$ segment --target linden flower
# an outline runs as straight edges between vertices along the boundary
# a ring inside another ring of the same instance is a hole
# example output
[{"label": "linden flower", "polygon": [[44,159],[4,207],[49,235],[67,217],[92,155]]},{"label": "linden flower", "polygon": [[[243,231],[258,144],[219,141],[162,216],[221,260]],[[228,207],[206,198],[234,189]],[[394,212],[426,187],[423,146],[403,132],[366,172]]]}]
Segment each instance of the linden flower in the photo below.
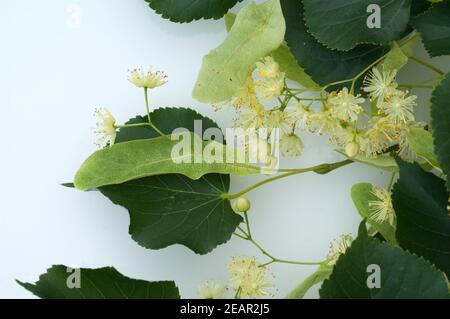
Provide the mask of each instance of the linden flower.
[{"label": "linden flower", "polygon": [[344,147],[355,139],[356,131],[354,127],[348,126],[347,127],[337,126],[333,132],[331,137],[330,140],[339,146]]},{"label": "linden flower", "polygon": [[316,112],[316,113],[312,112],[309,114],[307,122],[308,128],[310,132],[318,134],[329,133],[334,133],[337,129],[341,127],[339,123],[331,116],[329,111]]},{"label": "linden flower", "polygon": [[281,137],[280,142],[280,150],[283,155],[284,156],[289,157],[293,157],[300,156],[302,153],[304,145],[303,144],[302,140],[296,135],[287,135],[285,134]]},{"label": "linden flower", "polygon": [[410,121],[414,121],[413,109],[416,104],[415,100],[416,100],[418,96],[412,95],[406,98],[407,92],[403,92],[397,90],[395,94],[391,96],[388,100],[383,103],[380,108],[382,113],[386,114],[389,119],[394,123],[405,123]]},{"label": "linden flower", "polygon": [[267,163],[269,159],[271,149],[271,145],[264,139],[252,134],[253,135],[249,137],[249,140],[247,146],[247,150],[250,156],[251,160],[255,161],[255,160],[260,163]]},{"label": "linden flower", "polygon": [[371,192],[378,200],[373,201],[369,201],[369,207],[372,213],[369,217],[379,223],[387,222],[393,226],[395,218],[395,214],[392,203],[391,194],[386,190],[382,188],[378,187],[373,187]]},{"label": "linden flower", "polygon": [[355,96],[347,91],[349,90],[345,87],[341,91],[336,94],[331,95],[328,101],[329,106],[331,115],[340,120],[348,122],[355,122],[358,118],[358,114],[362,112],[363,108],[359,104],[364,103],[365,99],[360,97],[360,95]]},{"label": "linden flower", "polygon": [[348,248],[350,247],[353,240],[352,236],[349,234],[341,235],[341,236],[339,240],[334,240],[330,245],[330,249],[326,259],[326,263],[331,266],[335,264],[341,255],[345,253]]},{"label": "linden flower", "polygon": [[300,129],[304,129],[307,128],[308,119],[310,114],[311,114],[311,111],[307,110],[303,105],[299,104],[293,104],[288,106],[287,106],[285,110],[290,113],[293,118],[295,119],[295,123]]},{"label": "linden flower", "polygon": [[365,131],[365,132],[357,136],[359,146],[361,151],[368,157],[375,157],[385,150],[388,147],[392,144],[397,135],[397,127],[386,118],[374,118],[372,121],[374,122],[373,126]]},{"label": "linden flower", "polygon": [[237,291],[240,291],[240,297],[246,297],[255,298],[267,296],[273,285],[268,279],[266,272],[266,268],[258,265],[255,258],[246,256],[242,257],[233,258],[231,262],[226,266],[230,274],[229,285]]},{"label": "linden flower", "polygon": [[260,103],[256,95],[255,83],[252,77],[250,76],[249,76],[246,81],[246,82],[242,88],[240,88],[234,97],[233,106],[234,104],[235,109],[239,109],[245,106],[251,108],[260,108]]},{"label": "linden flower", "polygon": [[269,111],[266,120],[265,125],[269,128],[279,128],[283,133],[288,134],[292,133],[296,120],[290,113],[281,111],[279,110],[272,110],[274,111]]},{"label": "linden flower", "polygon": [[95,110],[95,115],[100,119],[96,124],[96,128],[94,132],[97,136],[96,145],[101,148],[110,145],[111,147],[114,143],[117,135],[115,124],[116,121],[112,114],[105,108],[99,108]]},{"label": "linden flower", "polygon": [[282,78],[282,74],[280,71],[278,63],[276,62],[275,61],[272,57],[268,56],[268,57],[263,58],[261,62],[257,62],[256,65],[257,66],[256,71],[259,76],[264,79]]},{"label": "linden flower", "polygon": [[256,91],[260,97],[267,101],[271,101],[275,98],[278,98],[281,94],[284,88],[284,76],[277,78],[270,78],[257,81],[256,82]]},{"label": "linden flower", "polygon": [[265,117],[265,113],[263,109],[255,108],[248,109],[244,109],[236,114],[236,118],[234,120],[234,128],[241,128],[244,130],[252,129],[256,129],[260,128],[264,126]]},{"label": "linden flower", "polygon": [[397,87],[397,83],[395,83],[395,78],[397,74],[397,70],[387,71],[383,70],[381,73],[378,68],[374,67],[369,73],[364,80],[364,86],[363,90],[368,93],[372,99],[377,99],[377,108],[383,103],[385,99],[393,93]]},{"label": "linden flower", "polygon": [[136,86],[142,88],[150,89],[158,87],[164,85],[167,81],[167,77],[162,71],[158,71],[152,72],[151,68],[146,72],[139,68],[136,68],[129,70],[129,81]]},{"label": "linden flower", "polygon": [[224,286],[217,282],[213,280],[207,280],[206,282],[200,285],[198,285],[197,290],[199,296],[203,299],[222,299],[226,289]]}]

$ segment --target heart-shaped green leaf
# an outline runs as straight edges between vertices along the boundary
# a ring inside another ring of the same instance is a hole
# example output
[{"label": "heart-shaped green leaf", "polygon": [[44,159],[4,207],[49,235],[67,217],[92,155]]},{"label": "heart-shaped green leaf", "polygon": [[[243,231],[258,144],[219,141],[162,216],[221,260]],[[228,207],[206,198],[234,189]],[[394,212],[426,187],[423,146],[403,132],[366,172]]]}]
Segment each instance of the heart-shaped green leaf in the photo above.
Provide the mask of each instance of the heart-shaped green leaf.
[{"label": "heart-shaped green leaf", "polygon": [[[305,11],[305,18],[306,24],[309,30],[319,42],[332,49],[347,51],[354,48],[359,44],[371,44],[384,45],[403,36],[408,27],[410,12],[411,0],[380,0],[375,2],[372,0],[335,0],[331,1],[327,0],[303,0]],[[369,25],[373,18],[379,20],[379,27]],[[370,8],[374,3],[378,8]]]},{"label": "heart-shaped green leaf", "polygon": [[420,33],[425,47],[431,57],[450,54],[450,1],[443,1],[443,2],[435,4],[428,10],[416,17],[411,18],[410,24]]},{"label": "heart-shaped green leaf", "polygon": [[255,67],[256,62],[278,48],[282,44],[285,31],[285,24],[281,10],[279,0],[268,0],[259,6],[252,2],[240,11],[225,41],[203,58],[203,63],[192,96],[203,103],[216,103],[230,99],[245,83],[249,75]]},{"label": "heart-shaped green leaf", "polygon": [[36,284],[17,282],[22,286],[40,298],[49,299],[179,299],[180,297],[178,289],[173,281],[165,281],[151,282],[143,280],[132,279],[124,276],[115,269],[111,267],[92,269],[83,268],[79,269],[75,269],[62,265],[55,265],[48,269],[46,273],[42,274]]},{"label": "heart-shaped green leaf", "polygon": [[205,19],[218,19],[223,17],[235,4],[243,0],[165,0],[145,0],[149,5],[153,9],[164,18],[176,22],[190,22],[194,20]]},{"label": "heart-shaped green leaf", "polygon": [[435,146],[435,152],[440,165],[447,177],[447,190],[450,191],[450,72],[446,76],[436,88],[432,94],[431,103],[431,118],[432,130]]},{"label": "heart-shaped green leaf", "polygon": [[389,50],[389,48],[370,45],[361,45],[347,52],[341,52],[328,49],[317,41],[308,31],[304,23],[303,5],[301,0],[281,0],[283,12],[286,22],[286,32],[285,39],[299,65],[305,69],[306,73],[310,75],[315,82],[323,86],[333,82],[352,78],[359,73]]},{"label": "heart-shaped green leaf", "polygon": [[159,249],[175,244],[181,244],[200,254],[206,254],[219,245],[229,240],[236,227],[242,222],[242,218],[232,211],[229,201],[221,197],[229,191],[229,175],[209,174],[199,179],[194,181],[184,176],[176,174],[169,174],[134,180],[123,184],[100,187],[100,191],[113,202],[126,208],[130,215],[130,224],[129,231],[133,239],[144,248]]},{"label": "heart-shaped green leaf", "polygon": [[450,297],[446,281],[444,275],[426,260],[415,256],[397,247],[393,247],[372,237],[368,236],[364,221],[360,226],[358,237],[347,250],[338,260],[329,279],[325,280],[319,292],[321,298],[326,299],[416,299],[449,299]]},{"label": "heart-shaped green leaf", "polygon": [[398,163],[400,168],[400,177],[393,189],[393,204],[397,218],[397,226],[396,237],[401,247],[415,254],[422,256],[432,262],[449,276],[450,274],[450,218],[448,214],[447,208],[449,196],[445,188],[444,181],[433,174],[425,172],[416,164],[410,164],[398,159]]},{"label": "heart-shaped green leaf", "polygon": [[[229,201],[222,198],[222,194],[227,193],[229,188],[229,175],[209,174],[203,176],[197,180],[192,180],[184,176],[176,174],[167,174],[134,180],[123,184],[100,187],[100,191],[115,203],[123,206],[128,209],[130,216],[130,224],[129,231],[134,240],[144,247],[156,249],[163,248],[173,244],[183,244],[199,254],[205,254],[229,239],[237,226],[243,219],[232,211]],[[167,133],[179,127],[184,127],[192,131],[198,131],[193,120],[200,121],[202,128],[197,134],[202,135],[206,129],[217,128],[217,124],[205,117],[190,109],[166,108],[153,111],[150,115],[162,132]],[[155,137],[158,133],[149,127],[133,127],[121,129],[117,136],[119,143]],[[146,122],[146,117],[137,117],[128,124]]]}]

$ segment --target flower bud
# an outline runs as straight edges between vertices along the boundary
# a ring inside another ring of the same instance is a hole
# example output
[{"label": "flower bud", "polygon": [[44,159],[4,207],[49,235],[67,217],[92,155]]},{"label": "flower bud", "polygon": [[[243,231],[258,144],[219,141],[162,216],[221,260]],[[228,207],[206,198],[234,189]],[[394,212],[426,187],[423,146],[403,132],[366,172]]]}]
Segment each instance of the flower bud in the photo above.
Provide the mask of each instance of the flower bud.
[{"label": "flower bud", "polygon": [[232,203],[232,209],[237,213],[247,212],[250,208],[251,207],[250,202],[247,198],[243,197],[239,197],[237,200]]},{"label": "flower bud", "polygon": [[348,157],[352,158],[356,156],[359,152],[359,145],[355,142],[349,142],[345,147],[345,152]]},{"label": "flower bud", "polygon": [[284,157],[294,157],[299,156],[302,154],[304,145],[303,144],[302,140],[296,135],[283,135],[280,141],[280,150]]}]

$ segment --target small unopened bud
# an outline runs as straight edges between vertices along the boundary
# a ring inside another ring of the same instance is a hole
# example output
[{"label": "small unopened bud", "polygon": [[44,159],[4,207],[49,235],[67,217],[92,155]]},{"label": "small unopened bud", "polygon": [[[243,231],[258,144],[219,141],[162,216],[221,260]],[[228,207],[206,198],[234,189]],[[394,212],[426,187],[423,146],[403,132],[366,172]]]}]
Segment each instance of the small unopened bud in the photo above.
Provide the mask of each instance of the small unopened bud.
[{"label": "small unopened bud", "polygon": [[359,152],[359,145],[355,142],[349,142],[345,147],[345,152],[348,157],[352,158],[356,156]]},{"label": "small unopened bud", "polygon": [[243,197],[239,197],[237,200],[232,203],[232,209],[237,213],[247,212],[250,208],[251,207],[250,202],[247,198]]}]

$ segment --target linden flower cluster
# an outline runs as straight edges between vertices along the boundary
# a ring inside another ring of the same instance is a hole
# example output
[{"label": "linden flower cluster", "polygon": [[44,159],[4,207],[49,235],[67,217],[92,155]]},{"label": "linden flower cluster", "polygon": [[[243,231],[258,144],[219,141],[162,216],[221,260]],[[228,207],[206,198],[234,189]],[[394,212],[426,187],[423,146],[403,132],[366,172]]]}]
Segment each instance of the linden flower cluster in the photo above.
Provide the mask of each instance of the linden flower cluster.
[{"label": "linden flower cluster", "polygon": [[[398,145],[401,155],[407,155],[409,150],[407,137],[411,128],[419,126],[415,121],[413,113],[416,97],[413,95],[409,96],[407,91],[397,89],[398,85],[395,81],[396,71],[381,71],[375,66],[364,80],[363,90],[368,94],[372,107],[371,115],[365,112],[363,105],[365,99],[352,93],[345,87],[341,91],[331,92],[318,112],[314,112],[311,107],[298,104],[293,109],[302,124],[302,128],[311,132],[321,134],[330,134],[330,141],[343,148],[349,157],[354,157],[360,153],[369,158],[378,156],[391,146]],[[369,119],[364,122],[359,115],[364,115]]]},{"label": "linden flower cluster", "polygon": [[[272,57],[266,57],[256,64],[255,72],[247,80],[244,87],[240,89],[232,99],[231,103],[236,111],[235,126],[247,130],[256,130],[262,128],[279,128],[281,133],[280,146],[281,153],[285,156],[301,156],[303,149],[303,143],[297,133],[297,129],[321,135],[326,134],[330,136],[330,142],[342,148],[349,157],[354,157],[360,154],[368,158],[372,158],[384,153],[390,146],[398,146],[400,156],[407,157],[412,154],[409,148],[408,135],[412,128],[422,126],[415,121],[413,112],[416,104],[417,96],[411,95],[406,91],[400,90],[395,80],[397,74],[396,70],[389,71],[381,67],[374,67],[368,74],[364,80],[362,90],[368,95],[367,99],[345,87],[340,90],[331,92],[326,98],[321,95],[325,92],[320,92],[320,97],[314,98],[303,98],[293,93],[286,85],[285,74],[281,72],[278,65]],[[265,107],[262,102],[272,102],[276,100],[281,104],[274,107]],[[370,104],[371,112],[365,111],[364,104]],[[262,156],[262,161],[268,159]],[[306,91],[297,90],[302,93]]]},{"label": "linden flower cluster", "polygon": [[[247,132],[251,130],[257,130],[262,128],[271,129],[280,129],[281,136],[280,143],[280,147],[281,153],[285,156],[298,156],[302,154],[303,148],[302,140],[295,133],[295,125],[297,121],[296,117],[280,108],[266,108],[262,102],[272,103],[286,93],[285,74],[281,72],[279,66],[270,55],[256,64],[256,68],[253,76],[249,76],[245,84],[235,95],[230,102],[236,110],[236,114],[234,126],[241,128]],[[264,163],[269,166],[274,166],[273,157],[266,155],[270,153],[271,145],[267,142],[270,138],[270,133],[266,139],[260,139],[248,142],[247,149],[251,149],[251,144],[257,145],[256,149],[268,149],[267,152],[259,152],[256,156],[259,162]]]},{"label": "linden flower cluster", "polygon": [[[268,296],[273,286],[267,273],[267,268],[257,263],[255,257],[243,256],[233,258],[226,266],[230,275],[228,285],[235,293],[235,298],[258,298]],[[218,299],[223,298],[226,290],[226,287],[212,280],[208,280],[203,284],[198,286],[198,293],[201,298],[206,299]]]}]

